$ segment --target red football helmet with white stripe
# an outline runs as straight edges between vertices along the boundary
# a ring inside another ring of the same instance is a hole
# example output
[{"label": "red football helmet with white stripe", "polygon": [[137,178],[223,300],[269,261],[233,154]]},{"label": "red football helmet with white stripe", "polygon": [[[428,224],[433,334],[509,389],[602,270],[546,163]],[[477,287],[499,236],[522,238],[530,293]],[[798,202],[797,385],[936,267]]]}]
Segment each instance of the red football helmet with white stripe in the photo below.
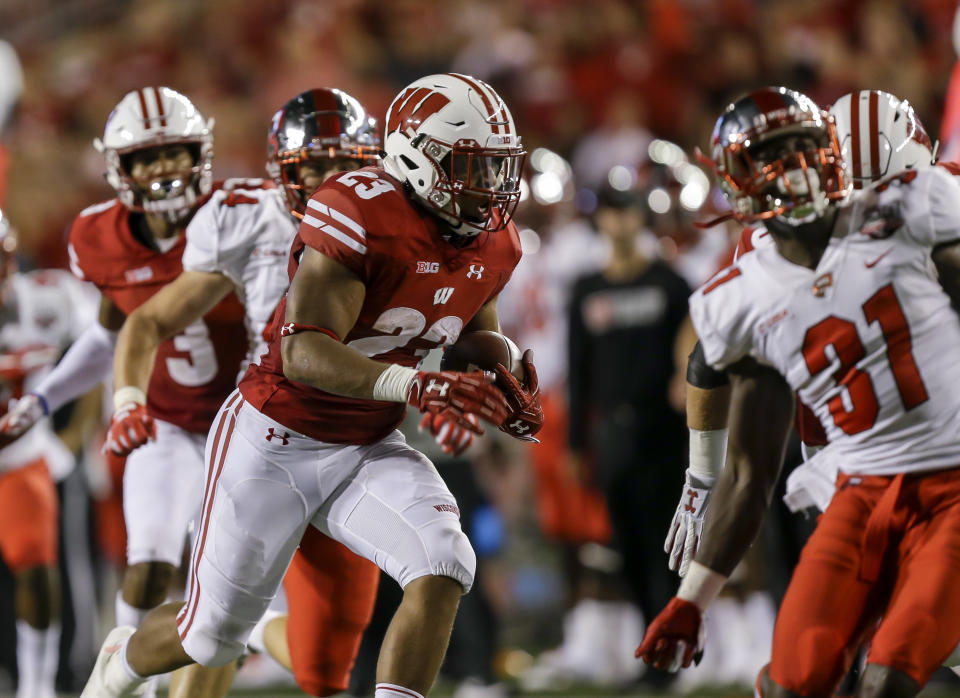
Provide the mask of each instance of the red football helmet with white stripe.
[{"label": "red football helmet with white stripe", "polygon": [[385,132],[383,166],[391,175],[405,182],[410,191],[433,212],[443,218],[457,235],[472,237],[483,231],[494,231],[505,227],[520,197],[520,180],[525,154],[510,111],[497,93],[485,82],[466,75],[448,73],[427,76],[411,83],[398,94],[388,109]]},{"label": "red football helmet with white stripe", "polygon": [[856,189],[860,189],[881,178],[908,169],[931,165],[934,161],[934,146],[927,132],[909,103],[889,93],[878,90],[863,90],[844,95],[829,108],[834,117],[846,173]]},{"label": "red football helmet with white stripe", "polygon": [[[103,137],[94,140],[94,147],[105,155],[107,168],[105,174],[108,183],[114,188],[121,203],[133,210],[159,215],[174,223],[180,223],[191,212],[199,199],[210,191],[212,183],[213,140],[212,135],[213,119],[205,119],[187,97],[168,87],[146,87],[130,92],[118,103],[108,118]],[[131,177],[128,156],[136,151],[182,143],[190,148],[194,163],[190,170],[145,189]]]}]

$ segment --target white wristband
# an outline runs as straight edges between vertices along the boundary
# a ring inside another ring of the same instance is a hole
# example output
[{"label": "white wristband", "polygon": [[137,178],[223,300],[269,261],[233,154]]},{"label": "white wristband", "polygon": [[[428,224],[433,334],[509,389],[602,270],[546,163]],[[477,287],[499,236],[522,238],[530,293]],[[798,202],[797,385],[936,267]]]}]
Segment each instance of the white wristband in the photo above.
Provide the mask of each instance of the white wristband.
[{"label": "white wristband", "polygon": [[122,406],[132,402],[142,405],[145,405],[147,401],[144,391],[137,387],[133,386],[124,386],[115,391],[113,397],[113,405],[115,411]]},{"label": "white wristband", "polygon": [[713,485],[723,468],[725,459],[728,434],[728,429],[724,429],[705,431],[690,429],[689,444],[689,468],[692,474],[706,484]]},{"label": "white wristband", "polygon": [[416,369],[408,368],[395,364],[391,364],[381,373],[374,385],[372,397],[375,400],[405,403],[411,386],[418,373]]},{"label": "white wristband", "polygon": [[683,578],[676,595],[678,598],[692,602],[704,611],[719,593],[726,582],[727,577],[693,560],[686,574]]}]

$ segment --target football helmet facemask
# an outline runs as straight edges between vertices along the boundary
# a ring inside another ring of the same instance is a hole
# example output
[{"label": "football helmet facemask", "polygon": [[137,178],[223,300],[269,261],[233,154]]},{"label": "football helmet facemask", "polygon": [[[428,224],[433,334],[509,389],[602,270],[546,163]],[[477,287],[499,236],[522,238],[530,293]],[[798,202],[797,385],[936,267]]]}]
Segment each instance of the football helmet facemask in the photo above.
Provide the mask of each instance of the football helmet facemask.
[{"label": "football helmet facemask", "polygon": [[876,90],[863,90],[842,96],[829,109],[835,120],[837,133],[845,166],[845,173],[855,189],[860,189],[879,179],[908,169],[931,165],[935,159],[935,148],[926,130],[909,103],[887,92]]},{"label": "football helmet facemask", "polygon": [[830,202],[844,198],[849,191],[843,172],[843,163],[833,117],[805,95],[783,87],[770,87],[752,92],[731,104],[717,122],[712,135],[712,158],[699,158],[714,171],[732,209],[732,216],[744,224],[776,217],[787,225],[798,226],[811,222],[824,214]]},{"label": "football helmet facemask", "polygon": [[411,83],[398,94],[388,109],[384,141],[384,167],[391,175],[405,183],[410,192],[447,223],[455,234],[469,238],[485,231],[496,231],[506,226],[520,198],[521,176],[525,155],[509,109],[497,93],[483,81],[466,75],[447,73],[427,76]]},{"label": "football helmet facemask", "polygon": [[[106,179],[115,190],[120,201],[131,210],[157,215],[174,224],[182,223],[194,209],[199,199],[209,193],[212,185],[213,119],[205,119],[187,97],[168,87],[146,87],[127,93],[108,117],[103,137],[94,140],[94,147],[106,157]],[[187,145],[193,158],[193,165],[187,170],[154,178],[147,182],[134,179],[131,173],[131,155],[137,151],[174,145]]]},{"label": "football helmet facemask", "polygon": [[376,130],[376,121],[354,97],[338,89],[318,88],[299,93],[274,114],[268,134],[266,169],[283,193],[288,207],[293,215],[301,217],[312,192],[304,189],[301,167],[306,161],[319,161],[325,170],[338,167],[338,160],[355,161],[357,167],[377,164],[381,142]]}]

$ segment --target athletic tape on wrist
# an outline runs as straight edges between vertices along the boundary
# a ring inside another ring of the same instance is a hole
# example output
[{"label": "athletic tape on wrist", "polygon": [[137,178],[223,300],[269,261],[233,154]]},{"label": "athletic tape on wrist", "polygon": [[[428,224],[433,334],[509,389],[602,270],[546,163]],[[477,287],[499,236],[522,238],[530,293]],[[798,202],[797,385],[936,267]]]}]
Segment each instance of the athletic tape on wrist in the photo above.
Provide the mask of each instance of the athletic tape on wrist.
[{"label": "athletic tape on wrist", "polygon": [[713,485],[723,468],[725,459],[728,436],[728,428],[704,431],[690,429],[689,444],[689,467],[691,474],[707,484]]},{"label": "athletic tape on wrist", "polygon": [[693,560],[688,570],[682,581],[677,593],[677,597],[695,604],[703,612],[720,592],[727,580],[727,577]]},{"label": "athletic tape on wrist", "polygon": [[115,391],[113,397],[113,401],[114,411],[118,410],[122,406],[132,402],[141,405],[145,405],[147,401],[144,391],[137,387],[133,386],[124,386]]},{"label": "athletic tape on wrist", "polygon": [[418,373],[416,369],[408,368],[395,364],[391,364],[381,373],[374,385],[372,397],[375,400],[406,403],[410,388]]}]

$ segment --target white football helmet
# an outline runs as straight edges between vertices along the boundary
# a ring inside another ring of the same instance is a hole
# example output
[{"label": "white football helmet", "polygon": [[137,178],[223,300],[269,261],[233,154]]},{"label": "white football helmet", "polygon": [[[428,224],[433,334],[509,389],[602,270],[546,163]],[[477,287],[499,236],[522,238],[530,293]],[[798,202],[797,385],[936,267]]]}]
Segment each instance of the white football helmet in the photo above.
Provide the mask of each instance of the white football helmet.
[{"label": "white football helmet", "polygon": [[[121,202],[130,209],[162,216],[173,224],[183,221],[194,208],[198,199],[209,193],[212,183],[213,140],[212,135],[213,119],[205,119],[187,97],[168,87],[146,87],[130,92],[120,101],[108,117],[103,137],[94,140],[94,147],[105,155],[107,168],[105,174],[107,181],[116,191]],[[128,155],[138,150],[182,143],[190,148],[195,163],[190,170],[163,181],[153,181],[146,189],[131,178]]]},{"label": "white football helmet", "polygon": [[525,156],[511,113],[501,98],[487,83],[466,75],[447,73],[427,76],[411,83],[398,94],[388,109],[385,129],[383,166],[391,175],[404,182],[411,192],[448,223],[456,234],[471,238],[481,232],[498,230],[506,226],[520,197],[521,172]]},{"label": "white football helmet", "polygon": [[846,174],[856,189],[860,189],[881,178],[904,170],[934,164],[935,149],[927,132],[909,103],[889,93],[878,90],[863,90],[842,96],[828,109],[834,117]]}]

